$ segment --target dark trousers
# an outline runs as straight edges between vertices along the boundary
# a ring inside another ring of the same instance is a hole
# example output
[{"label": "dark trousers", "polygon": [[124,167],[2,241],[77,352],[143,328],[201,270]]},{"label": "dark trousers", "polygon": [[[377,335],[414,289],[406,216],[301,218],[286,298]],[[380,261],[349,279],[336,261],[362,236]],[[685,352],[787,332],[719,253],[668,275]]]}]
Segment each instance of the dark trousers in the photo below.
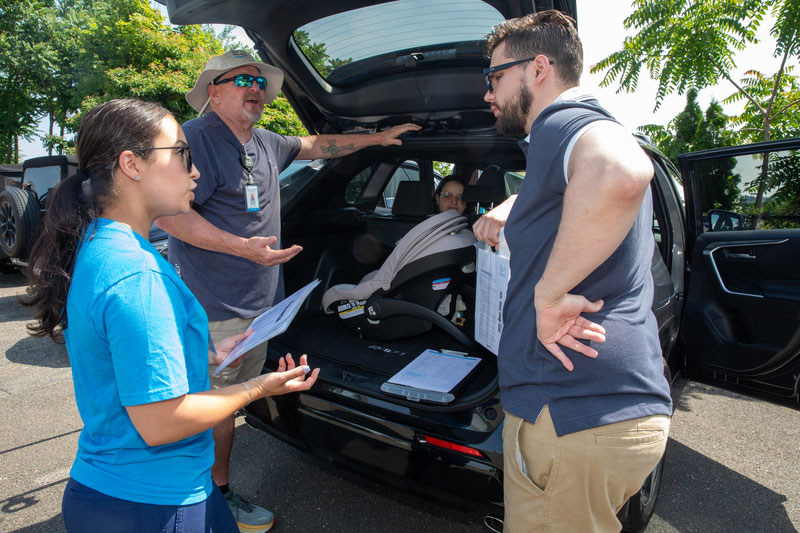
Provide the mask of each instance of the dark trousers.
[{"label": "dark trousers", "polygon": [[66,530],[70,533],[85,533],[101,531],[111,533],[157,533],[161,532],[180,533],[238,533],[238,527],[224,497],[215,485],[211,495],[203,502],[182,506],[139,503],[112,497],[92,489],[70,478],[65,489],[62,502],[62,515]]}]

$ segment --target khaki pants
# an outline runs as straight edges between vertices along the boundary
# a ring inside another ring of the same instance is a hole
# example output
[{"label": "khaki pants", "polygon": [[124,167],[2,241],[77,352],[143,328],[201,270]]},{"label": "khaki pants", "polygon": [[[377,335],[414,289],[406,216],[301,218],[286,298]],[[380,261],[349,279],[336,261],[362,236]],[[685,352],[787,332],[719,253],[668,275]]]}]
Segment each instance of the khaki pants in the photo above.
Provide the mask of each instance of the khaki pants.
[{"label": "khaki pants", "polygon": [[[243,382],[260,375],[266,360],[268,344],[264,343],[250,350],[241,356],[242,361],[241,365],[235,368],[228,366],[223,369],[218,376],[212,376],[218,365],[209,365],[209,372],[212,388],[217,389],[230,385]],[[253,319],[234,318],[229,320],[209,322],[209,329],[212,339],[215,344],[227,337],[241,333],[248,329]]]},{"label": "khaki pants", "polygon": [[546,405],[534,425],[506,412],[503,431],[504,451],[504,500],[505,508],[504,533],[534,532],[620,532],[621,524],[616,517],[617,512],[631,496],[638,492],[642,484],[658,463],[664,453],[670,425],[670,417],[659,415],[624,421],[557,437]]}]

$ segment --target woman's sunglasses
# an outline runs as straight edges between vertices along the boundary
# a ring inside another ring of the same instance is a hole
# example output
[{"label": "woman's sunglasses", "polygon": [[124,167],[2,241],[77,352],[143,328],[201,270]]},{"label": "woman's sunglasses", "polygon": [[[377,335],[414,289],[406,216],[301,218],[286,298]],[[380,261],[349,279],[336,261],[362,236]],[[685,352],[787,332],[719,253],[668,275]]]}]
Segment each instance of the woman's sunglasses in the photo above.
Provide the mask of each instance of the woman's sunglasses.
[{"label": "woman's sunglasses", "polygon": [[221,79],[216,79],[212,82],[215,86],[233,81],[236,87],[251,87],[254,81],[256,82],[260,90],[266,90],[267,86],[267,81],[265,77],[259,76],[254,76],[247,74],[239,74],[232,77]]},{"label": "woman's sunglasses", "polygon": [[178,155],[182,158],[185,164],[187,172],[191,174],[193,163],[192,158],[192,154],[190,146],[187,145],[183,146],[157,147],[135,149],[130,151],[137,152],[146,152],[155,150],[170,149],[174,149]]}]

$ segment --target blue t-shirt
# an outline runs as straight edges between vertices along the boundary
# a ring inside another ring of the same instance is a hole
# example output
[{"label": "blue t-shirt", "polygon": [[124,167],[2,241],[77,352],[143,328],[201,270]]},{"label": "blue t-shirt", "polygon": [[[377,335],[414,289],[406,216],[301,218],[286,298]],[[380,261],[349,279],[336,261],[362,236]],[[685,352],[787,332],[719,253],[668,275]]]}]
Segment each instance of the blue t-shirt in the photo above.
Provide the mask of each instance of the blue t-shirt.
[{"label": "blue t-shirt", "polygon": [[125,407],[161,401],[209,389],[208,366],[208,321],[204,310],[173,269],[148,242],[126,225],[102,218],[90,225],[77,256],[67,302],[68,326],[64,333],[73,376],[76,402],[84,425],[79,438],[77,455],[70,474],[76,481],[105,494],[130,501],[166,505],[187,505],[203,501],[210,495],[212,487],[210,468],[214,460],[211,429],[171,444],[153,447],[146,444],[130,420]]},{"label": "blue t-shirt", "polygon": [[[301,149],[300,138],[281,135],[253,127],[251,140],[242,145],[230,129],[213,111],[201,117],[184,123],[183,130],[192,149],[194,162],[200,173],[194,193],[195,197],[193,207],[202,217],[218,228],[243,238],[276,236],[279,240],[273,248],[281,248],[280,200],[278,176],[295,158]],[[169,237],[169,261],[179,269],[180,275],[201,303],[212,321],[256,317],[272,305],[279,282],[279,266],[266,267],[241,257],[195,247],[176,238]],[[258,189],[259,210],[248,212],[245,197],[245,187],[249,178],[240,160],[242,152],[247,152],[253,162],[252,177]]]}]

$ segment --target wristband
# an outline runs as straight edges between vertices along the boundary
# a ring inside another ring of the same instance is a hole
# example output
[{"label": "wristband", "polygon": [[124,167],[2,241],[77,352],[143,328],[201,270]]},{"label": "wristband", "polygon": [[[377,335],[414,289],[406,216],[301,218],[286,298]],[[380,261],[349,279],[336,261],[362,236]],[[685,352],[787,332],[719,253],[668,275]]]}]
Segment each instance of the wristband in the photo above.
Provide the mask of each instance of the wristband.
[{"label": "wristband", "polygon": [[248,404],[252,402],[252,397],[251,390],[248,385],[245,382],[241,382],[243,383],[239,383],[246,389],[248,393]]}]

